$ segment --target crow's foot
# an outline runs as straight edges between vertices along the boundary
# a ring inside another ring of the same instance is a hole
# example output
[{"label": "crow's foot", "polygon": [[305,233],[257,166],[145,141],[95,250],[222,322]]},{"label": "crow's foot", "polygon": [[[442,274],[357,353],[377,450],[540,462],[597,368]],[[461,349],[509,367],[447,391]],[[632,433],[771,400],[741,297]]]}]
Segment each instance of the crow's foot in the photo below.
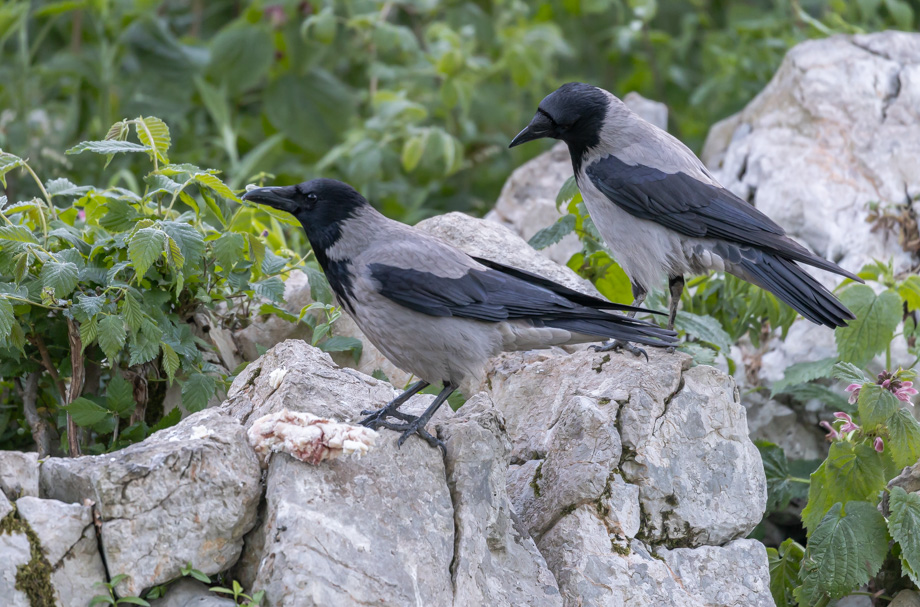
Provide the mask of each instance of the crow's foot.
[{"label": "crow's foot", "polygon": [[379,426],[388,427],[384,425],[387,417],[395,418],[407,422],[411,422],[417,420],[417,416],[412,415],[398,411],[397,407],[388,405],[378,410],[364,410],[360,412],[363,415],[369,416],[359,422],[362,425],[374,430]]},{"label": "crow's foot", "polygon": [[439,448],[446,453],[446,448],[442,441],[428,432],[424,427],[424,422],[419,418],[415,418],[407,424],[400,424],[384,421],[377,422],[378,426],[403,433],[397,441],[398,448],[413,434],[416,434],[431,446]]},{"label": "crow's foot", "polygon": [[611,340],[599,346],[595,345],[591,346],[592,349],[597,352],[606,352],[616,350],[624,350],[636,356],[644,356],[648,362],[648,356],[645,350],[622,340]]}]

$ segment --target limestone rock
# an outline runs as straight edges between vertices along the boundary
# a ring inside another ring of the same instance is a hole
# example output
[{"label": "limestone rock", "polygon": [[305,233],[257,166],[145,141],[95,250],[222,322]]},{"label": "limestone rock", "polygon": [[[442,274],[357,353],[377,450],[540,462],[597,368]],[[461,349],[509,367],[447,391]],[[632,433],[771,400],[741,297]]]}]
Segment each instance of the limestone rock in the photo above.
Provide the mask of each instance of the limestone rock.
[{"label": "limestone rock", "polygon": [[529,271],[573,289],[597,296],[597,291],[590,282],[580,277],[573,271],[546,258],[527,244],[523,239],[507,228],[490,221],[475,218],[459,212],[453,212],[430,218],[418,223],[416,227],[437,237],[462,250],[469,255],[489,259],[502,264]]},{"label": "limestone rock", "polygon": [[41,491],[44,496],[71,502],[93,501],[102,523],[101,537],[106,565],[111,576],[123,573],[129,576],[116,588],[120,594],[137,594],[145,588],[176,578],[187,563],[207,574],[214,574],[231,566],[240,554],[243,535],[253,526],[260,495],[260,471],[257,459],[247,442],[243,428],[237,420],[215,409],[209,409],[190,416],[175,426],[156,433],[144,441],[112,454],[77,458],[51,458],[44,463],[41,472]]},{"label": "limestone rock", "polygon": [[[893,218],[912,208],[917,211],[920,182],[920,34],[890,31],[865,35],[837,36],[804,42],[792,48],[767,87],[739,113],[715,125],[710,132],[702,157],[721,183],[756,206],[814,251],[856,273],[867,262],[893,259],[896,272],[915,266],[920,241],[900,242],[898,224],[893,231],[868,222],[870,204],[878,203]],[[798,319],[785,341],[775,343],[764,357],[760,377],[774,382],[786,367],[797,362],[817,360],[834,354],[833,332]],[[826,285],[835,287],[843,278],[826,272],[810,271]],[[894,363],[908,361],[894,355]]]},{"label": "limestone rock", "polygon": [[[30,607],[29,597],[22,591],[16,588],[17,584],[17,577],[20,573],[20,569],[28,564],[32,558],[30,541],[26,534],[15,529],[9,532],[0,531],[0,585],[0,595],[4,600],[4,604],[10,607]],[[0,520],[10,523],[7,517],[17,517],[13,513],[13,507],[2,492],[0,492]]]},{"label": "limestone rock", "polygon": [[[510,473],[509,488],[514,505],[538,543],[561,516],[585,505],[599,511],[613,536],[638,536],[651,543],[678,546],[720,544],[747,534],[759,522],[766,503],[766,483],[759,454],[747,435],[745,417],[732,379],[710,367],[687,368],[688,357],[649,349],[650,362],[624,354],[581,351],[565,356],[559,350],[506,354],[494,360],[485,383],[496,406],[502,410],[513,446],[512,455],[521,465]],[[642,526],[635,532],[635,510],[629,504],[611,503],[614,489],[623,501],[636,491],[619,486],[621,481],[638,489]],[[536,466],[526,460],[542,460]]]},{"label": "limestone rock", "polygon": [[183,578],[170,585],[164,597],[150,601],[151,607],[233,607],[237,604],[230,598],[224,598],[210,591],[208,587],[200,582],[187,578]]},{"label": "limestone rock", "polygon": [[[567,179],[573,175],[572,163],[566,145],[559,141],[548,151],[536,157],[515,170],[506,182],[493,210],[486,215],[486,219],[504,225],[527,241],[538,231],[555,223],[561,215],[556,206],[556,196]],[[629,92],[623,98],[624,103],[643,118],[666,130],[668,111],[664,104],[647,99],[635,92]],[[561,265],[565,265],[574,253],[582,248],[575,234],[569,234],[559,242],[540,251],[542,255]]]},{"label": "limestone rock", "polygon": [[455,607],[478,607],[482,605],[505,605],[542,607],[561,606],[562,600],[557,585],[544,560],[524,528],[516,522],[507,493],[506,481],[510,444],[504,431],[502,418],[486,395],[481,393],[466,402],[457,417],[439,425],[439,433],[446,444],[447,480],[453,500],[454,518],[456,525],[452,571]]},{"label": "limestone rock", "polygon": [[19,517],[32,528],[40,543],[41,548],[52,569],[50,576],[56,605],[63,607],[85,607],[102,589],[95,584],[107,581],[106,572],[99,552],[91,507],[28,496],[20,498],[16,503]]},{"label": "limestone rock", "polygon": [[39,473],[38,454],[34,452],[0,451],[0,489],[9,499],[14,500],[24,496],[39,496]]},{"label": "limestone rock", "polygon": [[890,607],[920,607],[920,593],[912,590],[902,590],[895,596],[893,601],[890,603]]}]

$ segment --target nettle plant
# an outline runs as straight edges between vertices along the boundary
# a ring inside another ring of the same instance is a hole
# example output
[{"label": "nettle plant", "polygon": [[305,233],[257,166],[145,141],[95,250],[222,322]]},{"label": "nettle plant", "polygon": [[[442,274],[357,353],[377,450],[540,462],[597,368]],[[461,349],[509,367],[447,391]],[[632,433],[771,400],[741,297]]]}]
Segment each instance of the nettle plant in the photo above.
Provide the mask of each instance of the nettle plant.
[{"label": "nettle plant", "polygon": [[[0,179],[5,187],[8,173],[18,168],[33,181],[42,197],[10,203],[0,196],[0,375],[4,396],[0,411],[0,446],[21,449],[34,439],[41,454],[57,451],[60,439],[71,455],[118,449],[179,421],[180,407],[164,412],[162,405],[168,385],[180,386],[182,408],[189,412],[201,410],[236,370],[223,367],[208,338],[191,321],[197,314],[206,316],[208,326],[231,329],[246,325],[254,314],[270,314],[314,326],[314,344],[329,350],[360,352],[360,342],[328,335],[338,312],[331,304],[331,293],[315,262],[290,252],[282,224],[292,220],[281,214],[243,204],[214,170],[169,162],[170,133],[166,125],[155,117],[117,121],[103,141],[82,142],[66,153],[94,152],[108,156],[123,153],[147,153],[153,166],[138,188],[78,186],[63,178],[43,183],[24,159],[0,150]],[[297,267],[308,273],[315,301],[296,315],[283,310],[284,275]],[[139,143],[127,140],[133,128]]]}]

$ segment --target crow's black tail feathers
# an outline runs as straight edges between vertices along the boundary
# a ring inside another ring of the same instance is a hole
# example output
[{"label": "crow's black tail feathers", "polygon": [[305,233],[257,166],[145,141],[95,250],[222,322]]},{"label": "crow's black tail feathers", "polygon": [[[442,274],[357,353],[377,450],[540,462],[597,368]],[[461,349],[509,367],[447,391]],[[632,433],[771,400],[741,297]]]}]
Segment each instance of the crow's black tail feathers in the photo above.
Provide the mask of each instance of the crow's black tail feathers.
[{"label": "crow's black tail feathers", "polygon": [[771,292],[779,299],[794,309],[807,319],[815,323],[833,328],[847,326],[846,320],[856,319],[854,315],[828,290],[803,269],[790,260],[772,254],[764,253],[755,259],[743,259],[738,266],[744,272],[731,272]]},{"label": "crow's black tail feathers", "polygon": [[644,321],[617,314],[602,314],[610,319],[590,318],[559,318],[542,320],[545,326],[562,329],[572,332],[608,339],[616,339],[628,342],[651,346],[662,347],[676,345],[678,336],[675,332]]}]

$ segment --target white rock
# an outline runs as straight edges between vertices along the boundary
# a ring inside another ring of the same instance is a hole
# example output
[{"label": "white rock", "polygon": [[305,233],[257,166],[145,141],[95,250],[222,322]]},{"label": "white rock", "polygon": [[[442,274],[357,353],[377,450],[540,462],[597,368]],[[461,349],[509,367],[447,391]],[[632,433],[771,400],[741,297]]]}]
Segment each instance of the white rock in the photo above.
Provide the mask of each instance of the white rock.
[{"label": "white rock", "polygon": [[38,496],[39,490],[39,473],[38,454],[34,452],[0,451],[0,489],[9,499],[14,500],[24,496]]},{"label": "white rock", "polygon": [[223,596],[210,591],[208,586],[188,578],[183,578],[170,585],[164,597],[150,601],[151,607],[235,607],[236,603],[231,598],[222,598]]},{"label": "white rock", "polygon": [[21,497],[16,503],[19,517],[31,527],[40,542],[41,548],[51,567],[51,584],[53,588],[55,604],[64,607],[85,607],[101,590],[100,584],[107,581],[106,571],[99,552],[91,507],[32,497]]},{"label": "white rock", "polygon": [[[92,499],[102,522],[101,536],[106,565],[111,576],[123,573],[129,576],[117,587],[120,594],[138,594],[142,589],[176,578],[187,563],[209,575],[222,571],[232,565],[241,553],[243,535],[254,526],[261,490],[259,465],[239,422],[218,410],[208,409],[187,418],[175,426],[156,433],[144,441],[109,455],[74,458],[51,458],[44,463],[41,472],[42,495],[70,502]],[[203,425],[210,434],[206,437],[194,429]]]},{"label": "white rock", "polygon": [[[17,588],[17,578],[20,568],[28,564],[31,559],[31,548],[29,540],[25,533],[14,532],[12,533],[0,533],[0,564],[0,594],[3,598],[5,605],[9,607],[30,607],[31,603],[29,597],[23,592]],[[5,502],[6,498],[0,493],[0,512],[9,507],[9,503]]]}]

